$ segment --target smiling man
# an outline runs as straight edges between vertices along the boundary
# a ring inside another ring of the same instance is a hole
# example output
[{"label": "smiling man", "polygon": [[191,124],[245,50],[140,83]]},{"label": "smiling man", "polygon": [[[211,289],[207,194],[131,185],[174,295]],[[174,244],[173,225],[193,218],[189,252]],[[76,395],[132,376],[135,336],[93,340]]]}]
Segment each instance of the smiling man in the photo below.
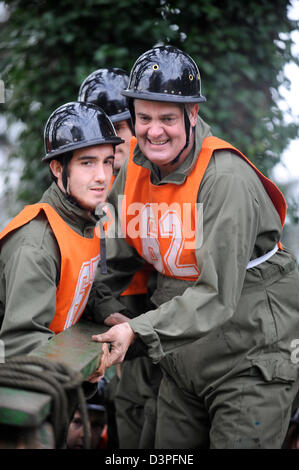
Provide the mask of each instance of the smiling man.
[{"label": "smiling man", "polygon": [[[135,99],[135,108],[136,122],[135,127],[138,138],[138,145],[141,151],[157,168],[162,178],[176,170],[183,162],[188,155],[194,143],[194,134],[188,135],[188,142],[186,146],[186,135],[184,131],[184,108],[173,103],[155,102]],[[197,120],[198,105],[189,106],[186,109],[189,124],[193,129]],[[174,160],[174,155],[178,156],[181,155]]]},{"label": "smiling man", "polygon": [[46,154],[42,160],[49,165],[53,182],[37,204],[26,206],[8,225],[0,234],[1,253],[0,258],[1,267],[0,290],[0,336],[5,348],[5,359],[21,354],[26,354],[50,338],[53,334],[58,333],[76,323],[82,314],[86,304],[98,263],[105,263],[100,254],[100,239],[95,233],[95,225],[101,222],[95,211],[101,213],[101,206],[105,203],[113,170],[114,152],[115,146],[123,142],[115,133],[112,123],[101,109],[91,104],[72,102],[61,106],[53,112],[46,123],[44,135]]},{"label": "smiling man", "polygon": [[[296,259],[280,242],[286,214],[286,204],[283,196],[273,182],[263,176],[241,152],[228,143],[212,135],[210,127],[197,115],[199,104],[206,100],[202,95],[199,70],[190,56],[172,46],[160,46],[146,52],[136,60],[131,73],[129,86],[123,93],[128,99],[138,144],[120,173],[109,196],[117,209],[118,194],[124,194],[125,198],[119,214],[126,237],[109,238],[110,264],[119,257],[118,271],[111,273],[110,284],[125,278],[125,266],[137,264],[142,259],[152,264],[157,273],[157,287],[152,297],[156,308],[128,321],[111,327],[107,333],[93,336],[95,341],[110,342],[110,350],[105,346],[101,364],[103,368],[122,361],[130,344],[137,338],[143,341],[154,364],[158,364],[163,374],[157,395],[156,432],[154,446],[158,448],[280,448],[286,434],[293,401],[298,389],[298,366],[291,361],[292,340],[299,337],[299,277]],[[186,221],[183,210],[188,202],[194,233],[193,239],[187,240]],[[137,216],[132,209],[139,208],[139,232],[130,230],[132,218]],[[142,402],[142,390],[138,389],[139,382],[132,377],[132,387],[137,389]],[[155,212],[158,203],[160,210]]]}]

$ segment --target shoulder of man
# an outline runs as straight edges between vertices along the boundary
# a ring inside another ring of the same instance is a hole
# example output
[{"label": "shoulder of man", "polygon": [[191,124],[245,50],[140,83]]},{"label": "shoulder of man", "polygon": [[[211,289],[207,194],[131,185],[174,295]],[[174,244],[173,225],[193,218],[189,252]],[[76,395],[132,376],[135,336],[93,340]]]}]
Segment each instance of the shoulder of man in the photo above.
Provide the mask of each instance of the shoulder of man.
[{"label": "shoulder of man", "polygon": [[46,214],[42,211],[36,217],[26,224],[15,230],[6,236],[1,245],[1,257],[4,262],[21,247],[30,247],[34,249],[41,250],[53,258],[56,259],[60,258],[60,254],[58,245],[56,239],[48,221]]},{"label": "shoulder of man", "polygon": [[225,176],[232,181],[241,180],[250,187],[262,187],[262,183],[253,168],[240,156],[233,150],[226,149],[224,150],[216,150],[213,155],[206,171],[203,180],[212,179],[216,180]]}]

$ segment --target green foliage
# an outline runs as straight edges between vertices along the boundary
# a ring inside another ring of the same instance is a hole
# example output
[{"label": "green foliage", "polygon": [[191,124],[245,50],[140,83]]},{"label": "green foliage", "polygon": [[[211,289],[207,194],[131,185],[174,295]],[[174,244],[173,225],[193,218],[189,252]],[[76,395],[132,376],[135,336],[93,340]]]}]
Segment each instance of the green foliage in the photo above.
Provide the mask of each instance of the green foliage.
[{"label": "green foliage", "polygon": [[214,134],[231,142],[256,163],[266,175],[277,162],[290,140],[297,135],[297,125],[285,123],[277,104],[279,85],[288,83],[282,72],[285,64],[290,61],[296,61],[291,52],[290,32],[298,27],[297,23],[287,18],[288,0],[250,0],[243,2],[236,0],[174,0],[170,2],[163,0],[61,0],[57,1],[37,0],[9,0],[5,2],[10,10],[10,18],[0,33],[0,64],[1,76],[7,87],[13,91],[11,100],[1,109],[12,120],[20,120],[26,124],[20,140],[18,155],[26,161],[19,191],[19,198],[27,202],[37,201],[49,182],[47,169],[40,163],[43,152],[43,129],[49,115],[55,108],[68,101],[76,100],[80,84],[88,74],[100,67],[117,66],[129,71],[139,55],[159,43],[169,43],[182,49],[192,56],[200,68],[202,80],[202,91],[208,101],[200,106],[200,114],[211,126]]}]

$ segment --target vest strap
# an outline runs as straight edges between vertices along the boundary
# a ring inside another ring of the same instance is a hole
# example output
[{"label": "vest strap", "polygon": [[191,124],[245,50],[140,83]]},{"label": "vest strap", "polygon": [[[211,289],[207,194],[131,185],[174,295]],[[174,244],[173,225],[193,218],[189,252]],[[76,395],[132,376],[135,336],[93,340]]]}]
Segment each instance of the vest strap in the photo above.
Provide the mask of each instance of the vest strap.
[{"label": "vest strap", "polygon": [[279,247],[278,248],[278,244],[276,244],[273,249],[262,256],[257,258],[250,261],[249,262],[246,269],[250,269],[259,265],[271,258],[277,251]]}]

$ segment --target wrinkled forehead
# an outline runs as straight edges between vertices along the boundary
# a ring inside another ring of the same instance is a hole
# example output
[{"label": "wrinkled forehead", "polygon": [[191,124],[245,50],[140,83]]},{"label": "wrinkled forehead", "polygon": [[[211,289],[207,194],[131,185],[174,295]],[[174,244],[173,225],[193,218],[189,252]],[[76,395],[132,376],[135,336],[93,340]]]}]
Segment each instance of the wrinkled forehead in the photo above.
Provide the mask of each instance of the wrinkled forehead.
[{"label": "wrinkled forehead", "polygon": [[134,99],[134,105],[135,113],[156,114],[171,114],[175,113],[178,114],[182,114],[184,109],[184,103],[177,103],[158,101],[154,101],[138,99]]}]

